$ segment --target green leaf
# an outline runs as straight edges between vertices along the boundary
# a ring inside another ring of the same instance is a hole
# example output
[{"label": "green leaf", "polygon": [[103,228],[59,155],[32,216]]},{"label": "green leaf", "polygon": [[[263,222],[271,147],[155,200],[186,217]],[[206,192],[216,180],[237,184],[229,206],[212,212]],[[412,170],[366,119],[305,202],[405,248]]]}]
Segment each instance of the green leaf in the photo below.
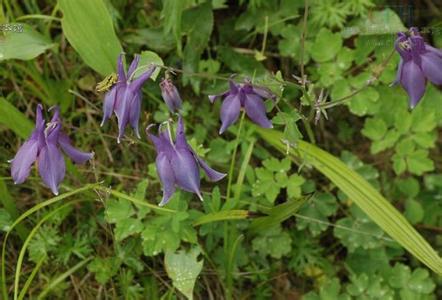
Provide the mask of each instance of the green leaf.
[{"label": "green leaf", "polygon": [[387,126],[385,122],[382,119],[378,118],[369,118],[371,119],[366,119],[362,133],[366,136],[372,140],[380,140],[383,138],[387,131]]},{"label": "green leaf", "polygon": [[428,157],[428,153],[429,154],[427,150],[416,150],[416,151],[409,155],[406,160],[407,161],[407,165],[410,172],[417,175],[421,175],[426,172],[428,172],[434,170],[434,162]]},{"label": "green leaf", "polygon": [[253,232],[258,232],[274,226],[280,224],[295,214],[303,204],[307,201],[308,197],[304,197],[299,199],[290,200],[285,203],[278,205],[274,207],[268,212],[268,216],[258,218],[253,221],[250,226],[250,230]]},{"label": "green leaf", "polygon": [[117,223],[126,219],[133,215],[135,212],[132,205],[129,201],[122,199],[116,200],[112,199],[108,201],[107,201],[105,210],[106,220],[110,223]]},{"label": "green leaf", "polygon": [[23,26],[23,32],[5,32],[3,37],[0,40],[0,62],[4,60],[12,59],[29,60],[34,58],[43,53],[47,50],[55,46],[57,44],[52,43],[49,39],[40,33],[35,30],[30,26],[26,24],[12,23],[11,25]]},{"label": "green leaf", "polygon": [[29,137],[31,133],[34,126],[32,122],[21,112],[12,104],[5,99],[0,97],[0,124],[1,124],[14,131],[14,133],[18,135],[22,138],[25,139]]},{"label": "green leaf", "polygon": [[105,76],[116,71],[117,56],[123,52],[121,45],[115,33],[113,26],[112,19],[106,6],[103,0],[59,0],[58,3],[63,13],[62,24],[63,33],[64,33],[69,42],[78,53],[87,65],[102,75]]},{"label": "green leaf", "polygon": [[414,224],[418,223],[422,221],[424,216],[424,210],[421,204],[417,201],[413,199],[407,199],[405,203],[405,212],[404,214],[407,219],[413,224]]},{"label": "green leaf", "polygon": [[134,234],[139,233],[145,228],[139,219],[131,218],[127,218],[122,220],[121,220],[116,224],[115,233],[115,238],[117,241],[121,241],[129,236]]},{"label": "green leaf", "polygon": [[436,126],[437,125],[435,117],[435,112],[433,111],[426,111],[422,109],[417,109],[413,112],[412,117],[412,130],[415,132],[429,132],[433,130]]},{"label": "green leaf", "polygon": [[368,87],[357,94],[347,103],[351,112],[359,116],[363,116],[369,114],[373,114],[377,112],[379,108],[379,100],[378,102],[380,96],[376,89],[372,88],[373,87]]},{"label": "green leaf", "polygon": [[112,276],[116,275],[120,267],[121,263],[117,258],[113,257],[102,258],[100,257],[95,257],[88,265],[88,270],[95,274],[95,279],[101,284],[106,284]]},{"label": "green leaf", "polygon": [[354,27],[352,27],[353,31],[353,34],[366,35],[396,34],[398,32],[405,31],[407,30],[404,26],[399,16],[392,10],[388,8],[381,11],[374,11],[370,13],[370,17],[360,18]]},{"label": "green leaf", "polygon": [[394,145],[400,137],[402,135],[397,131],[393,129],[389,130],[383,139],[376,141],[373,142],[370,148],[370,151],[374,154],[378,153],[389,148],[393,147]]},{"label": "green leaf", "polygon": [[[150,64],[153,64],[162,66],[165,64],[164,63],[160,56],[154,52],[150,51],[142,51],[140,55],[140,60],[138,65],[140,68],[137,72],[134,73],[134,78],[138,77],[149,68]],[[152,73],[151,79],[155,81],[161,70],[162,69],[158,68]],[[141,65],[142,66],[146,66],[145,68],[141,68]]]},{"label": "green leaf", "polygon": [[261,234],[252,241],[252,246],[253,250],[257,251],[263,256],[269,255],[274,258],[279,259],[283,256],[288,255],[291,250],[291,243],[292,241],[290,235],[286,232],[281,230],[280,226],[276,226],[259,233]]},{"label": "green leaf", "polygon": [[172,280],[173,286],[186,296],[187,299],[193,299],[193,291],[197,277],[198,277],[203,267],[203,260],[198,261],[197,258],[201,251],[198,247],[194,247],[188,252],[181,250],[175,253],[171,251],[166,252],[164,262],[166,271],[168,275]]},{"label": "green leaf", "polygon": [[321,28],[321,29],[317,35],[314,43],[311,49],[311,54],[313,59],[318,62],[325,62],[330,60],[334,58],[338,54],[342,47],[343,42],[341,37],[339,33],[333,33],[329,30],[325,28]]},{"label": "green leaf", "polygon": [[374,223],[370,220],[366,214],[362,212],[359,208],[353,205],[350,209],[351,215],[341,219],[336,222],[337,227],[334,228],[334,235],[341,240],[342,244],[347,248],[349,252],[354,252],[357,248],[369,249],[378,248],[384,245],[385,241],[380,239],[383,237],[383,231]]},{"label": "green leaf", "polygon": [[4,209],[2,208],[0,208],[0,230],[5,232],[9,231],[10,227],[11,226],[13,222],[12,222],[10,214]]},{"label": "green leaf", "polygon": [[[187,38],[187,42],[184,49],[184,63],[183,68],[186,73],[198,72],[199,63],[201,55],[208,43],[213,29],[213,19],[214,19],[210,0],[198,6],[187,10],[183,13],[183,30],[186,34]],[[184,83],[191,82],[194,89],[199,94],[199,87],[200,79],[183,74],[183,79]]]},{"label": "green leaf", "polygon": [[[308,162],[327,177],[346,194],[376,223],[392,238],[400,244],[413,255],[436,273],[442,275],[442,260],[437,253],[428,243],[409,223],[404,216],[400,213],[374,188],[358,174],[348,168],[337,158],[323,150],[303,141],[299,141],[297,149],[290,149],[290,154],[294,162],[308,157]],[[282,141],[282,133],[274,130],[263,129],[255,126],[254,128],[261,136],[264,140],[275,147],[284,154],[287,151],[286,146]]]},{"label": "green leaf", "polygon": [[228,220],[232,220],[245,219],[249,217],[249,211],[245,210],[224,210],[226,211],[222,211],[206,214],[198,218],[194,221],[193,225],[196,226],[208,223],[221,221]]},{"label": "green leaf", "polygon": [[[303,218],[299,218],[296,225],[298,229],[302,230],[303,229],[308,228],[311,233],[315,236],[319,234],[328,228],[328,217],[334,214],[337,209],[337,205],[335,197],[331,194],[327,193],[323,193],[321,194],[315,195],[311,198],[310,202],[306,203],[299,211],[299,215],[303,216]],[[320,221],[318,222],[312,222],[312,218],[315,221]]]}]

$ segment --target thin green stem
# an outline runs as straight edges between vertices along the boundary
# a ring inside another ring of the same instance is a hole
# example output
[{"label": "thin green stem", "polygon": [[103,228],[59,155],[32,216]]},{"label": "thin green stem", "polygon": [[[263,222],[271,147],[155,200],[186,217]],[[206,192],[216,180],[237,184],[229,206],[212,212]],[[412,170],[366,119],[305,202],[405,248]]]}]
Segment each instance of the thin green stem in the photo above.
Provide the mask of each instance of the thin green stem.
[{"label": "thin green stem", "polygon": [[[231,210],[235,204],[235,200],[231,201],[230,197],[231,191],[231,187],[233,179],[234,168],[236,160],[237,150],[239,145],[241,132],[242,130],[245,115],[245,111],[242,112],[238,129],[236,133],[235,145],[233,151],[229,170],[225,204],[224,203],[223,210]],[[230,228],[230,224],[226,222],[224,225],[224,255],[226,258],[229,257],[230,241],[230,234],[229,236]],[[229,274],[229,266],[228,263],[225,267],[226,285],[226,299],[232,299],[232,285],[233,283],[231,279],[231,274]]]}]

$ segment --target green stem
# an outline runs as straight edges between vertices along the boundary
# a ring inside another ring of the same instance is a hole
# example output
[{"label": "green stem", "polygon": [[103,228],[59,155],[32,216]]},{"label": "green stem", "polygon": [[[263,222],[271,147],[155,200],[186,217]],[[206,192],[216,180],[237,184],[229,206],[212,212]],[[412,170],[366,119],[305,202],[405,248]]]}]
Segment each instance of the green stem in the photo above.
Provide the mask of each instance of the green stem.
[{"label": "green stem", "polygon": [[[242,111],[241,117],[238,130],[236,134],[235,145],[232,155],[229,171],[228,177],[228,181],[226,195],[226,200],[222,210],[230,210],[235,206],[235,201],[230,199],[232,180],[233,182],[233,176],[236,159],[237,151],[239,145],[241,132],[242,130],[245,115],[245,111]],[[230,241],[231,236],[229,234],[231,230],[229,222],[224,222],[224,257],[229,257]],[[226,284],[226,299],[232,299],[232,293],[233,283],[231,275],[229,264],[226,264],[225,268]]]},{"label": "green stem", "polygon": [[230,202],[231,186],[233,179],[234,167],[235,167],[237,151],[239,145],[241,130],[242,132],[243,123],[245,115],[245,111],[242,111],[238,130],[236,134],[235,145],[232,155],[232,157],[229,170],[228,178],[228,182],[226,194],[226,202],[224,206],[224,209],[230,209],[233,208],[229,206],[233,205]]}]

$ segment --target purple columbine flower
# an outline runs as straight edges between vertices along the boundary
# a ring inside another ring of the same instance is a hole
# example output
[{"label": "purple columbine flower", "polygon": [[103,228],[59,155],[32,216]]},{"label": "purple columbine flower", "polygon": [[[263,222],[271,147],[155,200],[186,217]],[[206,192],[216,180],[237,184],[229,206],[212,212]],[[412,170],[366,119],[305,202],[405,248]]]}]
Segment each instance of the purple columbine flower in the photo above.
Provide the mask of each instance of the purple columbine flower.
[{"label": "purple columbine flower", "polygon": [[54,115],[49,123],[43,118],[42,107],[39,103],[36,113],[36,123],[35,128],[29,138],[20,148],[11,162],[11,175],[15,184],[20,184],[24,182],[29,175],[32,165],[36,162],[39,173],[43,181],[52,191],[56,195],[58,195],[58,187],[65,175],[65,162],[60,148],[77,164],[82,164],[93,157],[95,153],[89,153],[83,152],[73,147],[68,136],[61,131],[61,121],[59,115],[59,108],[55,107]]},{"label": "purple columbine flower", "polygon": [[216,171],[209,167],[207,163],[197,155],[189,145],[185,137],[183,120],[180,115],[178,122],[175,141],[173,141],[169,130],[160,127],[158,137],[149,133],[150,126],[145,130],[149,138],[153,143],[157,152],[156,163],[157,172],[163,187],[163,197],[159,205],[164,206],[176,190],[176,186],[186,191],[194,193],[202,200],[203,200],[200,190],[200,179],[199,166],[203,169],[211,182],[219,181],[227,175]]},{"label": "purple columbine flower", "polygon": [[113,111],[116,114],[118,121],[119,134],[116,142],[120,143],[121,138],[123,137],[126,126],[130,123],[137,137],[140,138],[138,127],[141,107],[141,88],[144,82],[150,78],[157,67],[153,66],[150,67],[135,80],[133,77],[138,65],[141,56],[135,55],[126,75],[123,64],[123,54],[119,54],[117,71],[118,81],[105,95],[103,110],[103,118],[101,125],[102,127],[106,120],[110,118]]},{"label": "purple columbine flower", "polygon": [[267,128],[273,128],[272,124],[266,115],[266,111],[263,99],[274,99],[275,95],[267,89],[265,88],[252,85],[250,81],[246,80],[243,84],[237,84],[232,80],[229,81],[230,88],[229,90],[221,94],[209,96],[209,100],[213,103],[219,96],[224,98],[221,108],[220,117],[222,124],[219,133],[221,134],[232,124],[238,119],[241,109],[244,108],[246,113],[251,120],[262,127]]},{"label": "purple columbine flower", "polygon": [[427,79],[437,85],[442,85],[442,51],[426,44],[416,28],[409,28],[410,35],[409,37],[404,33],[398,33],[398,37],[395,42],[395,48],[400,55],[400,60],[396,78],[394,84],[400,83],[407,92],[409,96],[409,104],[411,108],[414,108],[422,98],[425,92],[426,82]]},{"label": "purple columbine flower", "polygon": [[178,112],[181,108],[182,102],[181,98],[177,89],[173,84],[171,80],[167,78],[167,76],[161,81],[160,85],[162,97],[171,112]]}]

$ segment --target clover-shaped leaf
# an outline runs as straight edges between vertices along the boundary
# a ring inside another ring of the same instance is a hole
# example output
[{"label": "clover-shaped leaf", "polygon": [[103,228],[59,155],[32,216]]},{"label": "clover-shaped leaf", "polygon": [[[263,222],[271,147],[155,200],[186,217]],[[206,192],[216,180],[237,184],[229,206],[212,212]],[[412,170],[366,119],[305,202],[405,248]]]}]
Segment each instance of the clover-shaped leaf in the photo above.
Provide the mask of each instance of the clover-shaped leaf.
[{"label": "clover-shaped leaf", "polygon": [[278,259],[287,254],[291,251],[291,243],[292,241],[290,235],[286,232],[282,231],[281,227],[273,227],[266,231],[262,233],[252,241],[252,246],[253,250],[257,251],[263,256],[269,255],[274,258]]},{"label": "clover-shaped leaf", "polygon": [[326,230],[328,227],[328,217],[334,214],[337,209],[337,205],[335,197],[332,194],[324,193],[313,196],[309,202],[303,205],[299,212],[302,217],[298,218],[297,223],[297,229],[307,229],[315,236]]}]

